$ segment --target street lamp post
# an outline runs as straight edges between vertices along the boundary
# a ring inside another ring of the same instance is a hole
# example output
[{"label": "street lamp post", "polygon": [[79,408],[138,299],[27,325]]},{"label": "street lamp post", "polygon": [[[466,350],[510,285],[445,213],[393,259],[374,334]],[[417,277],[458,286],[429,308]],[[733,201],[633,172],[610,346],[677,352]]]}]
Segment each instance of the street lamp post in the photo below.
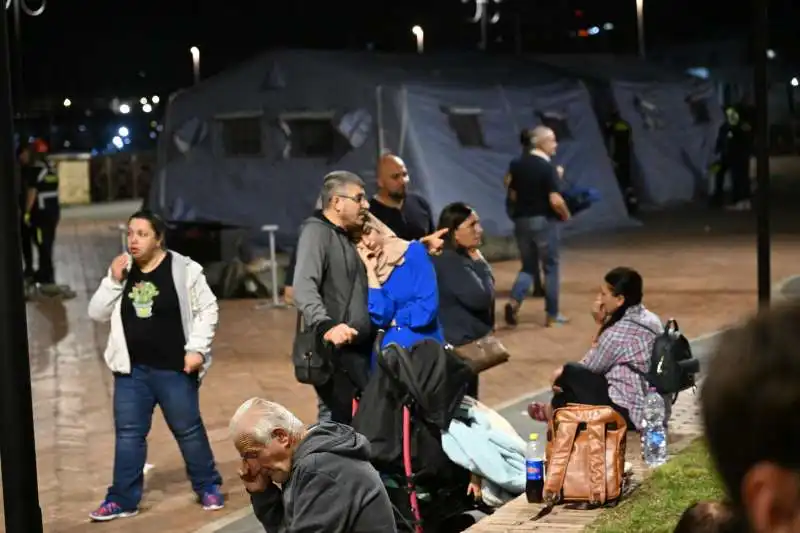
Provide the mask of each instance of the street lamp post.
[{"label": "street lamp post", "polygon": [[420,25],[414,25],[411,31],[414,36],[415,36],[416,40],[417,53],[422,54],[424,51],[424,32]]},{"label": "street lamp post", "polygon": [[638,53],[643,60],[646,56],[645,45],[644,20],[643,13],[644,4],[644,0],[636,0],[637,27],[638,47]]},{"label": "street lamp post", "polygon": [[41,510],[39,504],[29,353],[22,271],[18,197],[15,176],[14,124],[11,100],[11,75],[7,16],[0,18],[0,182],[2,186],[0,197],[0,297],[0,460],[2,464],[2,476],[5,532],[10,533],[39,533],[43,531]]},{"label": "street lamp post", "polygon": [[754,48],[754,76],[753,80],[755,112],[755,147],[757,188],[755,201],[757,224],[757,281],[759,306],[763,308],[770,306],[771,290],[771,246],[770,223],[770,186],[768,97],[768,52],[769,30],[768,0],[753,0]]},{"label": "street lamp post", "polygon": [[481,35],[481,39],[478,47],[483,51],[488,50],[488,32],[490,24],[496,24],[500,18],[500,13],[496,10],[490,17],[487,4],[491,3],[496,4],[500,4],[502,0],[462,0],[462,3],[467,3],[471,1],[475,1],[475,11],[470,21],[474,23],[480,23]]},{"label": "street lamp post", "polygon": [[200,80],[200,51],[198,47],[194,46],[190,48],[190,53],[192,57],[193,65],[193,69],[194,83],[198,84]]},{"label": "street lamp post", "polygon": [[[13,2],[14,28],[14,48],[12,56],[13,65],[11,69],[13,77],[13,92],[14,96],[13,101],[16,112],[23,115],[25,111],[24,96],[23,69],[22,53],[21,46],[22,42],[21,35],[21,19],[23,13],[31,17],[37,17],[41,15],[45,12],[47,5],[47,0],[40,0],[38,7],[32,8],[29,4],[29,0],[5,0],[5,10],[7,11],[11,8]],[[25,133],[20,130],[20,134]]]}]

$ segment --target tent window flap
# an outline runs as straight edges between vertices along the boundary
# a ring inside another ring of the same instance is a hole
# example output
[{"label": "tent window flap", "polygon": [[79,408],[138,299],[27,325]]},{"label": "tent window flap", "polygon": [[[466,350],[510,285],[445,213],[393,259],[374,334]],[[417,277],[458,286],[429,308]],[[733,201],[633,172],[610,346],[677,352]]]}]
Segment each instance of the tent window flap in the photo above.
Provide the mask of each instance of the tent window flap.
[{"label": "tent window flap", "polygon": [[334,113],[325,113],[288,113],[281,115],[279,119],[281,128],[287,137],[287,142],[284,152],[284,157],[291,158],[332,158],[337,149],[337,138],[342,137],[334,123]]},{"label": "tent window flap", "polygon": [[483,110],[476,108],[442,107],[442,111],[447,115],[449,126],[455,134],[461,146],[468,148],[483,148],[487,146],[485,140],[480,119]]},{"label": "tent window flap", "polygon": [[708,99],[704,98],[698,98],[690,97],[686,99],[695,124],[698,125],[707,124],[711,122],[711,118],[708,103]]},{"label": "tent window flap", "polygon": [[260,156],[264,153],[262,138],[262,118],[260,114],[256,116],[217,117],[217,121],[220,128],[222,146],[225,156],[234,157]]}]

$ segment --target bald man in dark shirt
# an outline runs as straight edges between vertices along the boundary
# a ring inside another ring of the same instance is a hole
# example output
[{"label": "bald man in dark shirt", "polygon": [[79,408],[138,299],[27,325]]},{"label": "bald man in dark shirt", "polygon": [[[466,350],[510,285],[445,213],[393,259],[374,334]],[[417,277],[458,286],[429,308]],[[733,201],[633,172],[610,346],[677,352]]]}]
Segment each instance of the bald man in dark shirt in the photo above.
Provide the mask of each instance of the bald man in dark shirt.
[{"label": "bald man in dark shirt", "polygon": [[408,192],[408,187],[410,180],[409,173],[405,164],[401,158],[388,152],[380,158],[378,165],[377,179],[378,191],[370,202],[370,212],[385,224],[403,240],[419,240],[434,232],[434,224],[430,205],[424,198],[416,194]]}]

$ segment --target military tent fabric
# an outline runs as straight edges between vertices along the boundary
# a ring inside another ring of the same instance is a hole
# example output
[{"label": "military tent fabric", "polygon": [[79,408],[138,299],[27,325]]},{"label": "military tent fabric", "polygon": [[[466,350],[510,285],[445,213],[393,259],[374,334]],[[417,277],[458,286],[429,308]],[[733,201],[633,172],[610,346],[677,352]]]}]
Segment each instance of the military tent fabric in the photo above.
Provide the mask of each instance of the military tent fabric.
[{"label": "military tent fabric", "polygon": [[636,187],[646,204],[659,207],[692,201],[707,190],[707,170],[712,162],[717,133],[723,119],[721,109],[716,103],[711,84],[703,82],[629,82],[613,81],[611,86],[615,102],[623,119],[631,125]]},{"label": "military tent fabric", "polygon": [[[508,88],[500,86],[483,88],[467,88],[409,85],[399,91],[397,99],[398,113],[407,117],[404,129],[406,140],[399,143],[404,147],[401,155],[410,163],[417,190],[427,198],[437,213],[450,202],[463,201],[473,206],[480,215],[485,231],[492,236],[510,236],[514,227],[506,214],[503,180],[511,160],[520,154],[519,134],[522,128],[528,128],[542,123],[542,117],[561,117],[564,123],[560,128],[570,134],[560,140],[554,163],[565,166],[565,177],[571,185],[596,189],[601,197],[596,204],[564,225],[567,233],[618,228],[636,224],[628,216],[587,91],[579,82],[566,82],[528,88]],[[483,146],[462,146],[448,119],[450,113],[475,114],[482,134]],[[560,125],[547,123],[558,129]]]}]

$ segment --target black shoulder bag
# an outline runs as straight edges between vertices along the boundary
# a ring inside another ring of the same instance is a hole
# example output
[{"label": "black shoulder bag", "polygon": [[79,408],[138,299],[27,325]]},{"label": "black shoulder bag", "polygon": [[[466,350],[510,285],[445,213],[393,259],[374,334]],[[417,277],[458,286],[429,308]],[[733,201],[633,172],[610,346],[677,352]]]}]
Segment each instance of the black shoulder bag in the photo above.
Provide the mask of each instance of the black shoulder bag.
[{"label": "black shoulder bag", "polygon": [[[296,378],[298,382],[318,387],[326,384],[331,378],[334,371],[331,359],[322,339],[314,328],[306,329],[302,313],[298,310],[296,325],[296,333],[293,345],[292,358]],[[344,323],[348,316],[349,307],[351,303],[357,276],[357,266],[350,279],[350,286],[348,295],[341,313],[341,317],[337,324]],[[346,250],[342,244],[344,261],[347,269]]]}]

